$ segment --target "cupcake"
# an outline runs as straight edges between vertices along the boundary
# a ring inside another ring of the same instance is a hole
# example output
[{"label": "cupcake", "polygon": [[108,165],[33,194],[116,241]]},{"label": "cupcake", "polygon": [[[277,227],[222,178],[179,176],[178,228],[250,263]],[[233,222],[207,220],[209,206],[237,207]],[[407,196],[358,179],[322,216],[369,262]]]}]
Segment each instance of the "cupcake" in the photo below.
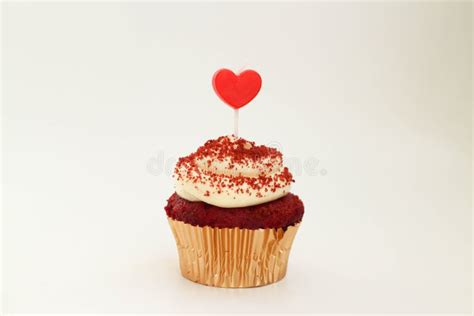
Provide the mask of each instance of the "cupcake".
[{"label": "cupcake", "polygon": [[255,70],[246,70],[236,74],[227,69],[220,69],[213,75],[212,86],[221,100],[234,109],[234,134],[230,136],[223,136],[208,141],[193,153],[179,159],[173,173],[176,181],[175,192],[168,200],[165,209],[177,245],[181,272],[185,278],[198,283],[211,286],[232,288],[260,286],[280,281],[286,274],[290,249],[304,213],[303,202],[289,191],[294,177],[283,164],[282,155],[277,149],[255,144],[238,136],[238,127],[239,109],[249,103],[259,92],[262,84],[260,75]]},{"label": "cupcake", "polygon": [[178,160],[174,173],[176,184],[175,191],[168,200],[165,209],[177,245],[181,272],[185,278],[198,283],[211,286],[232,288],[260,286],[280,281],[286,274],[290,249],[304,213],[304,206],[300,198],[290,192],[293,176],[283,164],[282,155],[277,149],[261,145],[232,135],[219,137],[208,141],[193,153]]}]

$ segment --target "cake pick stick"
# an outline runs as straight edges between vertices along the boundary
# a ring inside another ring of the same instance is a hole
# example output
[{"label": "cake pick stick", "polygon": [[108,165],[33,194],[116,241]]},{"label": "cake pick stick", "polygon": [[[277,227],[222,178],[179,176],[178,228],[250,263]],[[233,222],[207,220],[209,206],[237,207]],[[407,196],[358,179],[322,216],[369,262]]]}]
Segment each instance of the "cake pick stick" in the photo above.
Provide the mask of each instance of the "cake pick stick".
[{"label": "cake pick stick", "polygon": [[238,130],[239,118],[239,111],[238,109],[234,109],[234,136],[238,138],[238,132],[239,128]]},{"label": "cake pick stick", "polygon": [[234,109],[234,135],[238,138],[239,109],[253,100],[260,90],[262,84],[260,75],[256,71],[248,69],[236,74],[230,70],[226,69],[219,69],[214,75],[212,81],[213,87],[216,93],[222,101]]},{"label": "cake pick stick", "polygon": [[[237,139],[238,138],[239,126],[239,110],[238,108],[234,108],[234,135]],[[240,67],[240,68],[237,72],[237,76],[239,76],[244,70],[246,66],[246,63],[244,66]]]}]

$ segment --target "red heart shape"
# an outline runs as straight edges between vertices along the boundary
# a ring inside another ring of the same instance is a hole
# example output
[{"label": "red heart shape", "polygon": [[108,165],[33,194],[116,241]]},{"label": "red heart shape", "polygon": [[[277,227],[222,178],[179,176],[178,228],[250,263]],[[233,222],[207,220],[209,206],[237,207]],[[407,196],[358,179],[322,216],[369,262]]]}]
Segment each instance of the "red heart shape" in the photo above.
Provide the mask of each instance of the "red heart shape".
[{"label": "red heart shape", "polygon": [[214,74],[212,82],[214,90],[221,100],[233,108],[238,109],[249,103],[257,95],[260,90],[262,82],[259,74],[253,70],[246,70],[236,75],[231,70],[225,69],[220,69]]}]

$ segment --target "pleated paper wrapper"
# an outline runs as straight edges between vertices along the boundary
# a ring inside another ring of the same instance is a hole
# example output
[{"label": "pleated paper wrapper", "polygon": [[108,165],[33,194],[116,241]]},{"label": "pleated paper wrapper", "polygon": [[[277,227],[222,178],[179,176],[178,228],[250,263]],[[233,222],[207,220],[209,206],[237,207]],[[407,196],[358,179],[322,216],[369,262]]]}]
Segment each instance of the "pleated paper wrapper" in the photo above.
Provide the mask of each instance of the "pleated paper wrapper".
[{"label": "pleated paper wrapper", "polygon": [[255,287],[270,284],[281,280],[286,275],[289,255],[294,238],[299,227],[299,223],[284,230],[280,228],[276,229],[252,229],[203,227],[195,226],[168,218],[172,230],[177,244],[181,273],[185,278],[198,283],[211,286],[229,288]]}]

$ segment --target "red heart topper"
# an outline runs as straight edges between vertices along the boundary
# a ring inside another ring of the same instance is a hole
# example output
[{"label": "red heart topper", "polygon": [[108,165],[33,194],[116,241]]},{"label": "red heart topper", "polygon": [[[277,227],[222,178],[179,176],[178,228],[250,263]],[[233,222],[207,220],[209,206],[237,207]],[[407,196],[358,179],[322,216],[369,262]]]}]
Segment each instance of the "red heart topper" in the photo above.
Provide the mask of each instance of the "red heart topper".
[{"label": "red heart topper", "polygon": [[244,106],[254,99],[260,90],[262,82],[260,75],[255,70],[246,70],[236,75],[231,70],[225,69],[220,69],[214,74],[212,82],[215,91],[219,98],[234,109],[238,109]]}]

